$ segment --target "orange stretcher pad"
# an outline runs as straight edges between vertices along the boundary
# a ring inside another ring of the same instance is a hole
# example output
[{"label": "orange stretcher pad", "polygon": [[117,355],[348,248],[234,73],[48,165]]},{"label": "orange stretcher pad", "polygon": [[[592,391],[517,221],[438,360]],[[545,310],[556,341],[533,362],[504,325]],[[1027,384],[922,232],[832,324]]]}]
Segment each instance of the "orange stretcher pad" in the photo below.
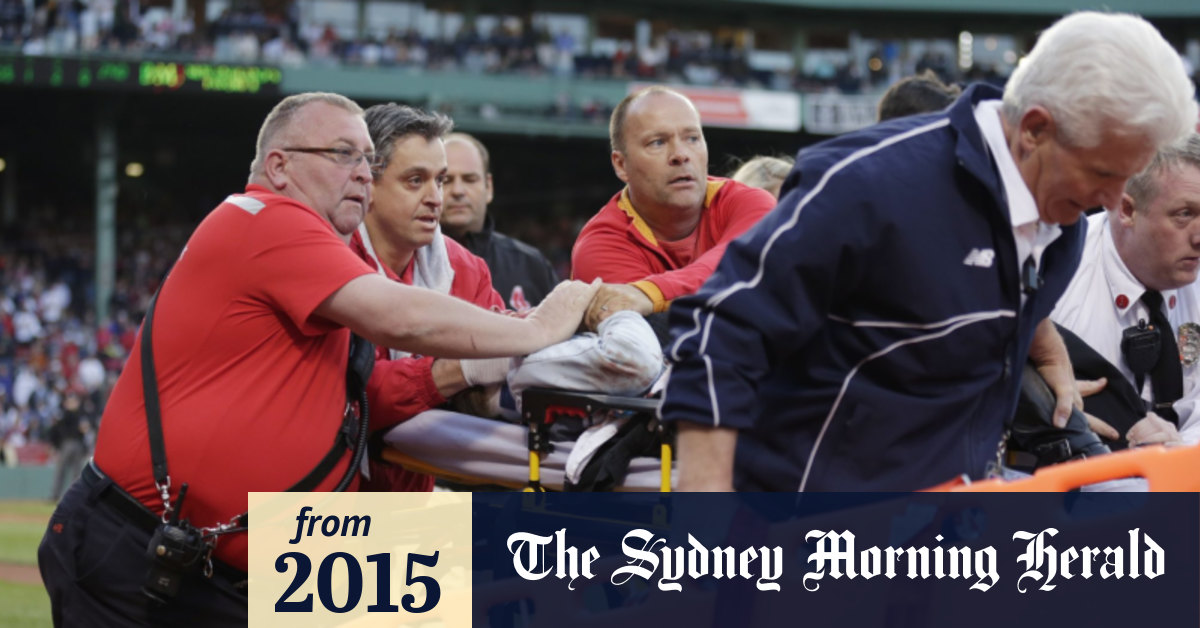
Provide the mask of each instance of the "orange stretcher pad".
[{"label": "orange stretcher pad", "polygon": [[1140,477],[1146,480],[1151,492],[1200,492],[1200,446],[1169,447],[1158,445],[1126,450],[1093,458],[1054,465],[1037,471],[1032,477],[1011,481],[995,479],[976,482],[969,482],[959,479],[927,489],[928,492],[1062,492],[1109,480]]}]

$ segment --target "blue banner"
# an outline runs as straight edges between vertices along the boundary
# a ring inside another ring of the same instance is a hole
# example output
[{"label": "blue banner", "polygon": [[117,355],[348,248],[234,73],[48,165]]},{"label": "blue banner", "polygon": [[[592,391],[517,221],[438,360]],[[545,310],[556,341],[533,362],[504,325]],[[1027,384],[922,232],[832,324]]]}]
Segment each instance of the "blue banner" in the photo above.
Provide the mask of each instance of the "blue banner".
[{"label": "blue banner", "polygon": [[1200,624],[1200,500],[1195,493],[1071,493],[1033,494],[629,494],[477,493],[473,495],[472,612],[474,626],[606,626],[773,626],[787,624],[866,627],[1052,627],[1153,626],[1194,628]]}]

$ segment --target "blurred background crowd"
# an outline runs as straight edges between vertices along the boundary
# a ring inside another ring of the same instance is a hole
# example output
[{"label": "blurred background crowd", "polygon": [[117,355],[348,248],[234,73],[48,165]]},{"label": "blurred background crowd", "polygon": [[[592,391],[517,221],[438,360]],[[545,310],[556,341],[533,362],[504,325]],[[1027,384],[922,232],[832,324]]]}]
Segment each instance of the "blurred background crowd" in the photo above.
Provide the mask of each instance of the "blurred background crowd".
[{"label": "blurred background crowd", "polygon": [[[304,65],[380,67],[411,70],[667,81],[697,85],[751,87],[780,90],[832,90],[847,93],[883,88],[900,77],[930,69],[944,80],[1003,80],[1017,60],[1013,43],[1003,38],[982,42],[983,57],[968,68],[959,67],[958,41],[934,37],[902,42],[838,36],[811,40],[802,61],[797,65],[788,36],[742,28],[652,28],[650,24],[605,27],[605,20],[563,13],[476,14],[426,7],[423,3],[337,0],[252,1],[206,1],[203,17],[181,2],[159,5],[133,0],[0,0],[0,47],[27,54],[100,53],[136,56],[171,55],[225,63],[261,63],[292,67]],[[865,69],[853,59],[861,52],[869,57]]]},{"label": "blurred background crowd", "polygon": [[[0,443],[4,464],[44,462],[50,453],[46,445],[58,446],[66,440],[90,440],[106,397],[131,348],[146,304],[186,239],[190,225],[141,233],[126,232],[121,239],[123,254],[118,263],[118,277],[108,316],[97,321],[91,299],[94,293],[94,252],[92,233],[61,233],[51,229],[6,232],[0,245]],[[74,416],[66,417],[64,400],[75,396]]]},{"label": "blurred background crowd", "polygon": [[[838,8],[838,2],[635,2],[558,4],[551,2],[411,2],[391,0],[0,0],[0,58],[93,58],[189,60],[283,68],[325,68],[347,74],[366,71],[404,76],[539,77],[572,85],[629,83],[663,82],[700,88],[863,97],[872,123],[874,97],[903,77],[929,70],[949,84],[984,80],[1002,84],[1038,31],[1071,1],[1010,17],[1004,2],[940,17],[924,1],[906,2],[876,12]],[[64,441],[89,443],[108,391],[126,359],[148,300],[201,216],[244,181],[253,131],[276,98],[119,96],[111,107],[122,111],[108,122],[121,130],[121,164],[142,150],[138,174],[126,169],[119,183],[115,285],[103,318],[97,316],[94,167],[96,113],[110,94],[26,88],[0,66],[1,97],[24,108],[0,125],[0,344],[0,459],[5,464],[45,462]],[[540,247],[563,277],[569,277],[571,247],[582,224],[620,187],[608,164],[605,126],[615,101],[589,95],[588,89],[565,89],[526,116],[587,122],[591,129],[560,125],[548,131],[513,126],[489,105],[444,98],[410,104],[443,110],[490,145],[497,185],[494,207],[498,230]],[[757,153],[789,155],[813,140],[806,110],[804,131],[707,129],[713,174],[726,175],[743,159]],[[1183,16],[1158,22],[1192,72],[1200,62],[1200,9],[1183,9]],[[847,109],[828,108],[825,113],[844,123]],[[346,93],[367,106],[374,96]]]}]

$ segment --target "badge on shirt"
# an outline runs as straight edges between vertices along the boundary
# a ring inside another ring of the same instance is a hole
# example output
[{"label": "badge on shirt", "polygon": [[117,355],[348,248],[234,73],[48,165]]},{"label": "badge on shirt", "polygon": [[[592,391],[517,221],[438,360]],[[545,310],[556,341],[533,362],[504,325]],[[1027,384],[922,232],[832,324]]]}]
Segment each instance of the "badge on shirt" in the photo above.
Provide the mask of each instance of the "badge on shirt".
[{"label": "badge on shirt", "polygon": [[1181,361],[1183,365],[1190,366],[1200,361],[1200,324],[1189,322],[1179,326],[1178,331],[1178,341]]}]

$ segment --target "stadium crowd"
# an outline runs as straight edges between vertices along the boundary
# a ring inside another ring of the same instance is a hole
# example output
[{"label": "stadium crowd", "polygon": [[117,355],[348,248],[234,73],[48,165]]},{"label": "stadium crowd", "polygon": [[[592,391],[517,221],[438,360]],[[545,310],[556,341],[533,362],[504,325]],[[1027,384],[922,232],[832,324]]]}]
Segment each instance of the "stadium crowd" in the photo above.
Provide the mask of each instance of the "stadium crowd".
[{"label": "stadium crowd", "polygon": [[[705,30],[671,29],[639,44],[630,39],[606,39],[602,45],[588,44],[566,30],[554,31],[529,16],[499,16],[490,29],[468,21],[454,34],[438,38],[409,24],[395,24],[357,37],[331,23],[303,18],[298,3],[290,2],[283,13],[266,13],[254,2],[236,3],[213,21],[198,26],[192,16],[178,18],[162,7],[141,8],[129,0],[81,0],[36,2],[30,13],[24,0],[0,0],[0,50],[7,48],[29,55],[91,53],[180,56],[226,63],[264,63],[289,67],[304,65],[380,67],[399,70],[566,76],[661,81],[710,86],[729,86],[810,91],[867,92],[881,90],[897,78],[896,72],[877,67],[862,71],[846,59],[797,67],[753,63],[751,46]],[[998,79],[1001,75],[993,68],[976,68],[963,73],[945,51],[921,50],[910,54],[888,47],[871,55],[898,59],[902,75],[931,68],[945,81]]]},{"label": "stadium crowd", "polygon": [[168,227],[142,232],[124,232],[119,246],[124,253],[117,261],[117,275],[107,317],[98,321],[92,304],[95,292],[94,239],[91,233],[65,234],[48,229],[22,233],[20,229],[7,230],[0,247],[0,459],[6,464],[46,461],[48,444],[58,448],[65,435],[62,427],[64,398],[73,394],[81,397],[80,417],[94,428],[109,391],[132,348],[141,318],[159,280],[181,248],[190,227]]}]

